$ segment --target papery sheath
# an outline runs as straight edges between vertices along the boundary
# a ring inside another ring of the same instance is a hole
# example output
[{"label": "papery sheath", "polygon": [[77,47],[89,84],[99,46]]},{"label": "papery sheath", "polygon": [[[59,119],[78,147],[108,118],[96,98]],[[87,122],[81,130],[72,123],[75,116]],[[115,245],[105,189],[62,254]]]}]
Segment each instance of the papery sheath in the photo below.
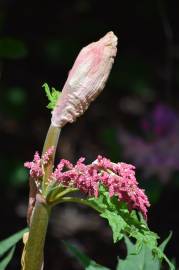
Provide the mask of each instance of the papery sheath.
[{"label": "papery sheath", "polygon": [[109,32],[102,38],[98,41],[90,44],[82,49],[79,54],[70,72],[59,99],[58,98],[57,104],[52,113],[52,117],[51,121],[53,126],[58,127],[63,127],[66,123],[70,122],[71,123],[75,121],[77,117],[81,116],[87,109],[90,104],[100,93],[104,87],[111,70],[117,50],[117,38],[113,32]]}]

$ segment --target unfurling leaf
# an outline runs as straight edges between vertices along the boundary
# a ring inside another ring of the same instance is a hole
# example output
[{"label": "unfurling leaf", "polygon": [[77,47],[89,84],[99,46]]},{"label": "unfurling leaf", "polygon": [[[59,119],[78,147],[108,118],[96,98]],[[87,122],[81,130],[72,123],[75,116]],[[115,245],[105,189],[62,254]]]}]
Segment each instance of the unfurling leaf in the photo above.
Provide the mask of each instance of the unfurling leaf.
[{"label": "unfurling leaf", "polygon": [[47,104],[47,108],[53,110],[56,105],[58,99],[61,93],[59,90],[58,92],[53,86],[50,91],[50,88],[47,83],[44,83],[42,86],[45,90],[48,100],[50,101],[48,105]]}]

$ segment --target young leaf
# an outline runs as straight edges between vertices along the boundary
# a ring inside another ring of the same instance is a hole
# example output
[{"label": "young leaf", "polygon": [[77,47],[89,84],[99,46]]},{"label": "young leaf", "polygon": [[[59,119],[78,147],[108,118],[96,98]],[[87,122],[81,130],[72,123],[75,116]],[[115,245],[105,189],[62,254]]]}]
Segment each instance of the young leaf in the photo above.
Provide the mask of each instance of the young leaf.
[{"label": "young leaf", "polygon": [[0,263],[0,270],[5,270],[7,266],[11,260],[13,256],[15,250],[15,246],[12,248],[11,249],[8,253],[6,257],[5,255],[5,258],[2,259]]},{"label": "young leaf", "polygon": [[26,228],[16,233],[4,240],[0,241],[0,256],[1,256],[13,246],[22,238],[24,233],[28,231],[28,228]]},{"label": "young leaf", "polygon": [[105,267],[98,264],[94,261],[92,260],[82,252],[78,250],[75,246],[65,241],[65,245],[70,252],[77,258],[80,263],[84,268],[86,270],[110,270],[110,269]]},{"label": "young leaf", "polygon": [[59,95],[60,97],[61,92],[56,90],[53,86],[50,91],[50,88],[47,83],[44,83],[42,86],[45,90],[48,100],[50,101],[48,105],[47,104],[47,108],[53,110],[56,105]]}]

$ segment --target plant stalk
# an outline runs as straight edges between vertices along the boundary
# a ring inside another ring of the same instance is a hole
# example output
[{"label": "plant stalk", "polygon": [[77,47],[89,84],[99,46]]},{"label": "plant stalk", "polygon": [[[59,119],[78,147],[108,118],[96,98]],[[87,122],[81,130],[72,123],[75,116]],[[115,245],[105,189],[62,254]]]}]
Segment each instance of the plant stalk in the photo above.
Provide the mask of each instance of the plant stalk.
[{"label": "plant stalk", "polygon": [[24,249],[22,262],[23,260],[23,265],[22,270],[42,270],[43,268],[43,251],[44,247],[47,228],[50,214],[51,210],[51,207],[45,204],[41,201],[37,199],[36,202],[34,209],[32,220],[29,233],[28,239]]},{"label": "plant stalk", "polygon": [[53,204],[51,205],[55,205],[60,203],[67,202],[79,203],[79,204],[87,206],[92,208],[98,212],[101,213],[102,211],[103,210],[99,207],[92,204],[86,200],[81,198],[73,197],[63,197],[61,198]]},{"label": "plant stalk", "polygon": [[52,156],[49,163],[48,164],[45,168],[45,172],[43,180],[43,188],[42,186],[43,191],[45,191],[49,177],[51,174],[53,170],[53,166],[56,152],[57,145],[58,143],[59,137],[61,130],[60,128],[50,125],[49,130],[48,130],[44,145],[42,153],[42,156],[50,147],[54,147],[53,155]]},{"label": "plant stalk", "polygon": [[[51,210],[51,206],[47,205],[45,199],[43,199],[43,195],[37,194],[36,197],[36,201],[30,221],[29,235],[27,240],[25,244],[22,256],[22,270],[43,270],[43,253],[48,222]],[[57,127],[50,125],[46,138],[44,145],[42,154],[44,154],[50,147],[54,147],[53,155],[49,163],[44,169],[44,176],[42,184],[42,194],[44,194],[47,186],[49,177],[53,170],[55,155],[58,142],[61,129]]]}]

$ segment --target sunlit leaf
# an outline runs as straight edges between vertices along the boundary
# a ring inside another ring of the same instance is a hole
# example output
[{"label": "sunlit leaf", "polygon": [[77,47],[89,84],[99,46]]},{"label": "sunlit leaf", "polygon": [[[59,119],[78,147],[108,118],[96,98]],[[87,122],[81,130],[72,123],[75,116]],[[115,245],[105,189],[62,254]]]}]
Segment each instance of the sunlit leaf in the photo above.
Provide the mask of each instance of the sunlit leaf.
[{"label": "sunlit leaf", "polygon": [[151,231],[148,227],[146,222],[140,214],[135,211],[129,211],[126,204],[118,201],[118,198],[114,196],[111,198],[109,197],[109,193],[101,184],[99,191],[99,196],[96,198],[93,197],[88,199],[88,203],[89,203],[96,209],[101,213],[101,217],[107,219],[113,233],[113,238],[114,242],[120,241],[123,237],[127,236],[135,239],[135,252],[140,258],[140,265],[141,263],[141,256],[148,256],[151,254],[155,256],[159,260],[165,259],[165,260],[172,270],[172,265],[160,247],[157,242],[158,238],[159,238],[157,234]]},{"label": "sunlit leaf", "polygon": [[[152,251],[152,250],[148,248],[148,246],[144,244],[138,253],[136,253],[136,245],[130,241],[128,237],[125,237],[125,241],[127,249],[127,256],[124,260],[120,259],[118,262],[117,269],[115,270],[134,270],[132,269],[141,270],[159,270],[161,269],[162,257],[161,259],[154,255]],[[171,237],[171,233],[167,238],[159,247],[162,253],[167,244]],[[169,258],[165,258],[171,270],[175,269],[174,265],[167,259]]]}]

